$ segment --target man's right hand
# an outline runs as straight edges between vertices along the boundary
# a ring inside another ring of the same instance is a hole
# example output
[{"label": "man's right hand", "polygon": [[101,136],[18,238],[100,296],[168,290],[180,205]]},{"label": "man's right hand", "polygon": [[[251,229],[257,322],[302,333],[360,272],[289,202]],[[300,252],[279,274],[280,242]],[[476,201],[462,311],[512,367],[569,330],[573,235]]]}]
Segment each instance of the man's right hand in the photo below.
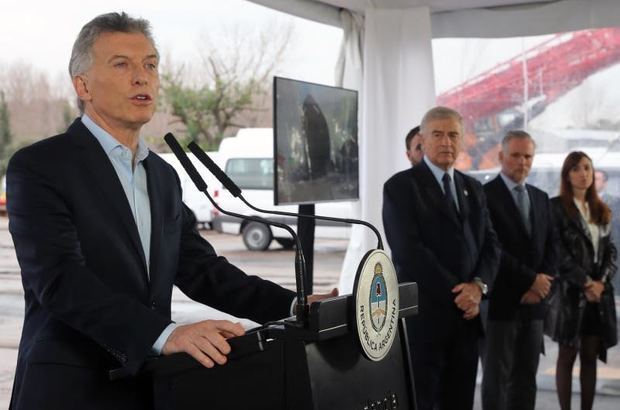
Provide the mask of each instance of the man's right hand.
[{"label": "man's right hand", "polygon": [[523,304],[535,304],[539,303],[542,299],[541,298],[537,293],[530,289],[522,296],[520,303]]},{"label": "man's right hand", "polygon": [[538,273],[533,283],[530,288],[530,292],[531,291],[538,295],[541,299],[545,298],[548,294],[550,290],[553,277],[550,276],[544,273]]},{"label": "man's right hand", "polygon": [[200,322],[186,325],[182,325],[175,328],[168,338],[162,350],[162,355],[169,355],[174,353],[183,352],[187,353],[207,368],[212,368],[216,363],[221,365],[225,364],[227,360],[226,355],[230,353],[231,349],[225,339],[245,334],[245,331],[239,323],[235,323],[225,320],[208,320]]}]

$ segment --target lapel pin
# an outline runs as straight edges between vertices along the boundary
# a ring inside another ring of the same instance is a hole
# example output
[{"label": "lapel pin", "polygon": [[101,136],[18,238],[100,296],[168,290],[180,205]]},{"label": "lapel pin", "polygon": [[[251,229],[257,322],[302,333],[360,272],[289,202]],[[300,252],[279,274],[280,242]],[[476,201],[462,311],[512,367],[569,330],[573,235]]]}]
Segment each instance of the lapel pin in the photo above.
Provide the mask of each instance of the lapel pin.
[{"label": "lapel pin", "polygon": [[465,196],[468,196],[469,194],[467,188],[466,190],[465,188],[463,192]]}]

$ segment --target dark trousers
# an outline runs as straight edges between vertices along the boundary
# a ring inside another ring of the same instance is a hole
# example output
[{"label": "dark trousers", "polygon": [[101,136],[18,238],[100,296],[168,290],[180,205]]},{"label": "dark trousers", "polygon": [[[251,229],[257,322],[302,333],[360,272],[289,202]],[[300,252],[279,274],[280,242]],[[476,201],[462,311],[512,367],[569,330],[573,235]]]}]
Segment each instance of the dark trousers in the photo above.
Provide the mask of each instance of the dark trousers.
[{"label": "dark trousers", "polygon": [[482,407],[486,410],[525,410],[534,409],[537,389],[536,378],[543,339],[543,320],[532,320],[524,311],[520,309],[515,320],[507,321],[489,320],[487,324],[484,350],[482,354],[483,369],[482,390]]},{"label": "dark trousers", "polygon": [[[462,319],[458,319],[450,332],[444,337],[433,340],[417,338],[413,334],[413,340],[409,340],[412,346],[412,360],[415,382],[418,410],[467,410],[473,408],[478,359],[478,349],[479,325],[477,321],[466,321]],[[446,326],[446,323],[437,323],[436,326]],[[416,331],[423,332],[422,328]]]}]

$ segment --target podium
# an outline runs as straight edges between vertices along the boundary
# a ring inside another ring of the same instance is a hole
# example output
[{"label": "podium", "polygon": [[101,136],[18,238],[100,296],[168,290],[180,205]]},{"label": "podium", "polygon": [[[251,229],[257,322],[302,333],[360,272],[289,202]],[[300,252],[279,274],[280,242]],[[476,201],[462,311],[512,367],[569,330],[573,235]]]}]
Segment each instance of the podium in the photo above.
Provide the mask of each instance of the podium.
[{"label": "podium", "polygon": [[355,331],[354,302],[352,295],[338,297],[311,304],[308,318],[308,327],[302,328],[278,324],[259,329],[229,340],[232,350],[227,364],[209,369],[205,368],[188,355],[183,353],[153,359],[146,363],[144,371],[150,373],[153,381],[154,406],[156,410],[222,409],[275,410],[281,409],[298,410],[340,409],[345,410],[415,409],[415,390],[404,318],[418,313],[417,286],[414,282],[399,284],[398,330],[388,354],[381,361],[373,361],[363,356],[359,339]]}]

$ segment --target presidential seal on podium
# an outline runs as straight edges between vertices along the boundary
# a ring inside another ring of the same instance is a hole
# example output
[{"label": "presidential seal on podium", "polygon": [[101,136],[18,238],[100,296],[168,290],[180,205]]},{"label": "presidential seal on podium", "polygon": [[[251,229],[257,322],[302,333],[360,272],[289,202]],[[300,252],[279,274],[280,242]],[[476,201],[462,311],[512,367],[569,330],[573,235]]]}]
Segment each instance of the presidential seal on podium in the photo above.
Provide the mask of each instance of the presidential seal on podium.
[{"label": "presidential seal on podium", "polygon": [[383,250],[371,250],[363,257],[357,272],[354,286],[355,306],[355,325],[364,356],[373,361],[381,361],[390,350],[398,329],[399,301],[399,289],[395,269],[390,259]]}]

